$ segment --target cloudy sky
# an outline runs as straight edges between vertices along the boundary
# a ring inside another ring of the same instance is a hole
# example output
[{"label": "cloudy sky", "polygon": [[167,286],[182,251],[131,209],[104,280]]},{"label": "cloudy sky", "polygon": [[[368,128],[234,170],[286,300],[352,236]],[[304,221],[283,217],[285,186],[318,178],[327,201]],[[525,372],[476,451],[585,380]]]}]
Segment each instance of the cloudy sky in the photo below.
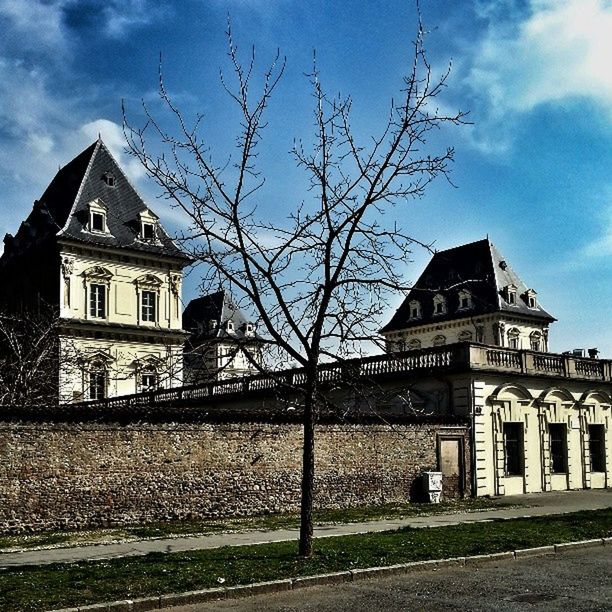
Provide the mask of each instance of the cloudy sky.
[{"label": "cloudy sky", "polygon": [[[279,47],[287,59],[287,71],[271,107],[262,163],[266,164],[268,185],[265,197],[280,203],[300,201],[302,185],[288,153],[294,138],[306,135],[311,128],[311,99],[304,74],[310,70],[314,48],[324,85],[331,91],[353,94],[356,131],[361,138],[380,131],[389,99],[400,89],[416,24],[411,0],[308,0],[180,0],[0,0],[0,232],[14,232],[57,169],[101,134],[147,200],[172,230],[178,229],[176,212],[166,210],[136,162],[125,155],[121,123],[121,99],[135,121],[143,98],[155,112],[158,61],[161,53],[167,87],[188,114],[205,113],[207,136],[223,150],[227,148],[232,118],[219,85],[219,69],[226,66],[225,23],[230,13],[236,38],[243,50],[254,44],[263,65]],[[470,112],[471,125],[438,136],[457,148],[453,174],[454,188],[445,183],[436,184],[424,199],[401,208],[401,222],[407,232],[442,249],[489,235],[529,286],[535,288],[544,307],[559,319],[551,333],[552,350],[597,346],[612,357],[612,112],[612,0],[420,0],[428,34],[427,46],[435,70],[452,63],[452,74],[441,104]],[[417,251],[406,277],[415,280],[428,256]],[[187,300],[196,292],[197,271],[187,280]]]}]

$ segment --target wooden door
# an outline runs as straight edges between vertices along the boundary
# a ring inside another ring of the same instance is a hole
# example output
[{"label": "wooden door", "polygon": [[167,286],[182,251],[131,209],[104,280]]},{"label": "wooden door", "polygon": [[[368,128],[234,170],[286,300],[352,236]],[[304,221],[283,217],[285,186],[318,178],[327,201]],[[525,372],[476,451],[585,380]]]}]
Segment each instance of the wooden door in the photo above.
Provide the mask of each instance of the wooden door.
[{"label": "wooden door", "polygon": [[442,473],[442,486],[443,498],[447,499],[463,497],[464,489],[463,448],[463,439],[456,437],[452,438],[439,438],[439,469]]}]

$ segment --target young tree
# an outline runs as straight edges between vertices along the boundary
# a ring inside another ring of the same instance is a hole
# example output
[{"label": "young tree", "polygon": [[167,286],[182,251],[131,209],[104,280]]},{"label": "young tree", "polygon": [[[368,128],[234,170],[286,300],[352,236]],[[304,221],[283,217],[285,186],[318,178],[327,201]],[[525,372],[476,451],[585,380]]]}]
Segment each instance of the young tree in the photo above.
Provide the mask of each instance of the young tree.
[{"label": "young tree", "polygon": [[[296,164],[308,174],[310,199],[287,211],[281,223],[262,218],[257,205],[257,195],[265,180],[258,165],[258,150],[267,124],[264,115],[286,65],[279,55],[263,75],[261,92],[254,96],[255,54],[243,66],[228,26],[229,55],[232,65],[233,83],[220,76],[223,88],[240,113],[236,144],[238,151],[236,161],[220,163],[213,143],[207,142],[202,116],[191,126],[168,94],[160,74],[160,95],[177,128],[166,129],[145,107],[147,123],[137,128],[125,120],[125,131],[131,153],[137,157],[169,201],[188,215],[191,225],[186,235],[194,258],[206,265],[205,284],[226,283],[253,305],[260,328],[284,356],[284,361],[300,365],[303,373],[290,381],[279,378],[279,384],[290,385],[298,395],[303,417],[303,470],[301,492],[301,523],[299,551],[304,557],[312,554],[312,524],[315,429],[318,411],[326,402],[319,375],[321,363],[359,353],[363,342],[377,337],[377,325],[392,293],[405,288],[400,276],[415,240],[383,217],[394,206],[422,196],[435,177],[448,177],[453,148],[430,152],[429,133],[447,124],[463,124],[465,113],[446,114],[434,104],[446,84],[448,72],[435,80],[425,53],[423,28],[420,23],[398,104],[392,100],[387,119],[379,134],[366,144],[359,142],[351,126],[351,98],[330,97],[323,88],[316,65],[309,77],[314,97],[315,134],[312,146],[298,141],[291,152]],[[147,145],[150,134],[164,145],[164,154],[151,154]]]}]

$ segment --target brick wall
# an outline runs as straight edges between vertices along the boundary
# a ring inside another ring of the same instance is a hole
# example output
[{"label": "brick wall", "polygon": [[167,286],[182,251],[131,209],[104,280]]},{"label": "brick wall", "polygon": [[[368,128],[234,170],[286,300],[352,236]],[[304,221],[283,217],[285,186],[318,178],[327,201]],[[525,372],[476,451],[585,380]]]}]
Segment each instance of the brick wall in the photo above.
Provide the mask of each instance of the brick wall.
[{"label": "brick wall", "polygon": [[[0,532],[117,525],[173,519],[233,516],[298,510],[299,504],[301,448],[301,427],[294,423],[150,423],[0,422]],[[466,427],[426,423],[405,423],[386,425],[378,424],[326,424],[317,426],[316,441],[317,473],[315,502],[318,507],[337,508],[408,500],[415,492],[415,480],[423,470],[437,468],[437,435],[447,430],[464,432],[467,446]]]}]

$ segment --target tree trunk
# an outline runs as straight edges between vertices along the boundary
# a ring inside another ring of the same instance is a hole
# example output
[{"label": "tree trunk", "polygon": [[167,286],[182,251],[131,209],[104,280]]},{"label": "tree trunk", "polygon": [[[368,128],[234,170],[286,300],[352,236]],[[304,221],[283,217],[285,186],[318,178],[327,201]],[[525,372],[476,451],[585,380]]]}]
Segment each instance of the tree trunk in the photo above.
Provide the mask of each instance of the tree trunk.
[{"label": "tree trunk", "polygon": [[304,402],[303,431],[303,453],[301,499],[301,515],[299,549],[299,555],[305,557],[312,556],[313,526],[313,518],[312,514],[313,508],[314,470],[314,431],[316,392],[316,370],[313,378],[307,377],[311,379],[307,381]]}]

